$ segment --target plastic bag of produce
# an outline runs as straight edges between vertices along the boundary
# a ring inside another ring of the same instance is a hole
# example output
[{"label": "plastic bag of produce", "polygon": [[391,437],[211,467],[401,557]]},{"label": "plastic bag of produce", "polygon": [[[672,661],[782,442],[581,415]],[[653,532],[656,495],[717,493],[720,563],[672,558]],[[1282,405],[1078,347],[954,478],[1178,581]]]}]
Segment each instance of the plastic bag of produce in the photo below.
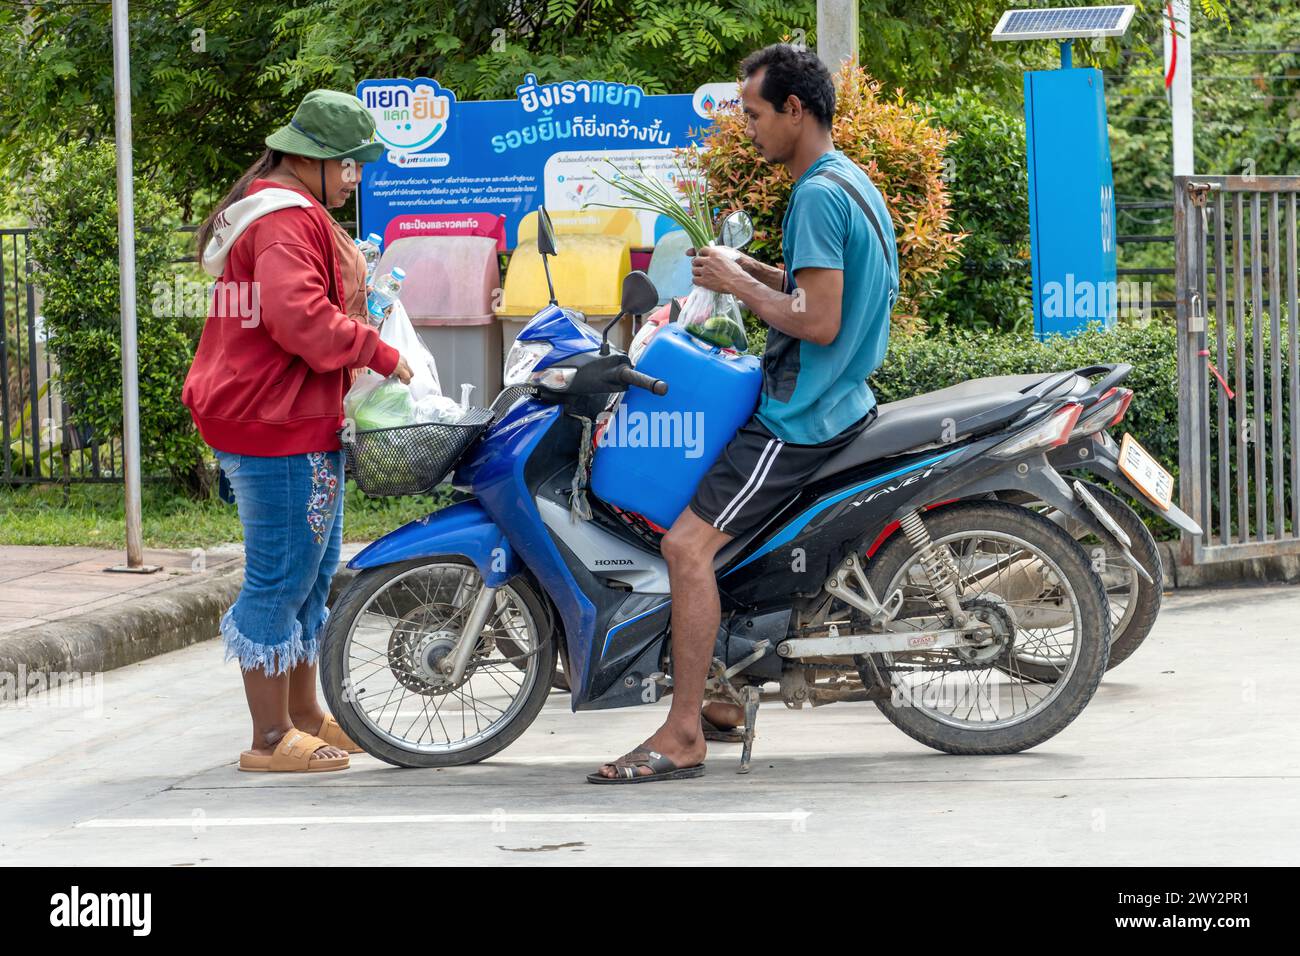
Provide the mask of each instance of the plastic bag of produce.
[{"label": "plastic bag of produce", "polygon": [[[409,387],[411,402],[418,402],[429,397],[442,395],[436,362],[417,334],[400,300],[391,305],[391,311],[380,332],[380,339],[396,349],[407,362],[413,372]],[[358,407],[367,394],[388,381],[385,377],[369,369],[363,369],[358,372],[345,398],[345,414],[351,418],[356,418],[349,409]]]},{"label": "plastic bag of produce", "polygon": [[693,287],[678,315],[677,324],[684,326],[687,332],[710,344],[744,353],[748,347],[747,337],[738,304],[733,296],[697,287]]},{"label": "plastic bag of produce", "polygon": [[[748,347],[747,337],[739,306],[735,298],[729,294],[715,292],[694,285],[682,305],[675,321],[693,335],[710,344],[744,353]],[[715,247],[723,253],[735,253],[726,247]]]},{"label": "plastic bag of produce", "polygon": [[411,389],[396,379],[387,379],[368,391],[358,400],[349,405],[351,393],[345,403],[345,411],[354,423],[357,430],[362,431],[408,426],[416,423],[417,415]]}]

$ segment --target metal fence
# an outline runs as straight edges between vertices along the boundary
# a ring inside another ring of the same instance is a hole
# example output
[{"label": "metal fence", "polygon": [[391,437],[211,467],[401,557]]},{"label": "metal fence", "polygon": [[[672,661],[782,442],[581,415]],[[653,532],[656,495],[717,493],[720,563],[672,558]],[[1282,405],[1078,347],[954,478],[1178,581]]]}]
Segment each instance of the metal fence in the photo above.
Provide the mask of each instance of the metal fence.
[{"label": "metal fence", "polygon": [[30,252],[32,228],[0,228],[0,329],[4,330],[0,338],[0,483],[15,484],[56,481],[121,481],[121,448],[116,442],[101,442],[72,424],[72,417],[57,386],[55,366],[47,349],[39,317],[40,293],[33,279],[33,263]]},{"label": "metal fence", "polygon": [[1201,177],[1177,177],[1174,216],[1180,419],[1179,427],[1181,506],[1201,524],[1205,534],[1183,540],[1184,559],[1198,563],[1300,553],[1300,452],[1296,445],[1300,407],[1297,338],[1298,293],[1297,202],[1300,177]]},{"label": "metal fence", "polygon": [[[1150,297],[1142,295],[1140,300],[1149,304],[1152,310],[1161,310],[1167,315],[1175,306],[1170,286],[1174,275],[1174,238],[1169,225],[1173,210],[1173,202],[1166,200],[1123,200],[1115,202],[1120,227],[1128,228],[1136,223],[1158,230],[1154,232],[1118,231],[1116,238],[1119,263],[1116,271],[1119,282],[1131,282],[1142,276],[1155,291]],[[1134,261],[1142,252],[1158,248],[1159,255],[1144,258],[1157,258],[1163,265],[1134,265]]]},{"label": "metal fence", "polygon": [[[67,406],[58,384],[56,362],[48,350],[40,317],[41,293],[35,278],[35,265],[31,255],[31,240],[35,228],[0,228],[0,340],[0,485],[47,483],[121,482],[123,478],[120,438],[100,438],[76,424],[74,411]],[[197,226],[181,226],[187,249]],[[174,266],[196,262],[193,254],[174,259]],[[343,222],[344,228],[354,228],[354,222]]]}]

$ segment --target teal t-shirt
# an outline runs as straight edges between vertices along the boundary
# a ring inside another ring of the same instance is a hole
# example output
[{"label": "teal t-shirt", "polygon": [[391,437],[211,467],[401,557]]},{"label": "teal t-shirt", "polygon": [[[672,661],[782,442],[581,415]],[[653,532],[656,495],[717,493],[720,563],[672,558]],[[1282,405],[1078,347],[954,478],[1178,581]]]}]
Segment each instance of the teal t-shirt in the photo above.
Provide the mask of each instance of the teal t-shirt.
[{"label": "teal t-shirt", "polygon": [[[868,413],[876,402],[865,380],[880,366],[886,353],[891,312],[898,293],[898,262],[892,222],[882,197],[867,175],[836,149],[821,156],[796,182],[782,222],[783,257],[792,292],[797,286],[797,271],[802,268],[838,269],[844,273],[840,331],[828,346],[798,339],[770,327],[763,360],[764,380],[757,416],[780,440],[795,444],[819,444],[837,436]],[[828,168],[851,183],[876,214],[884,244],[857,203],[838,184],[817,173]]]}]

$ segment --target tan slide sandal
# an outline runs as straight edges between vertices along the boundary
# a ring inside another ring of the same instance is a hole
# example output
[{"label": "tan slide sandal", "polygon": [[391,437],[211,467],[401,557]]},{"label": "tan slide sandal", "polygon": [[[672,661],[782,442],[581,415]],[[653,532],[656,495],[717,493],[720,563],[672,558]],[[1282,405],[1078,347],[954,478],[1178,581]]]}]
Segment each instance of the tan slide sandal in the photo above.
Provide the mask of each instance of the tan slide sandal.
[{"label": "tan slide sandal", "polygon": [[312,755],[321,748],[330,745],[325,740],[293,728],[282,737],[271,756],[255,754],[251,751],[242,751],[239,761],[239,770],[257,772],[321,772],[347,769],[350,757],[312,759]]},{"label": "tan slide sandal", "polygon": [[326,715],[316,735],[332,746],[345,750],[350,753],[362,753],[363,751],[346,733],[332,716]]}]

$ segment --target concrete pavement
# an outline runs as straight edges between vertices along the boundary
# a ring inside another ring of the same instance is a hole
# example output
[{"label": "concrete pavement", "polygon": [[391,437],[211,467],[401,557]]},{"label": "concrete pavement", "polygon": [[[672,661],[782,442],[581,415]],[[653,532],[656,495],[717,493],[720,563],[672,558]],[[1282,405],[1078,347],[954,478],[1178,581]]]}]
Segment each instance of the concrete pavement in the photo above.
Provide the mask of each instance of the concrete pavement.
[{"label": "concrete pavement", "polygon": [[222,663],[219,642],[209,641],[97,676],[88,695],[53,706],[35,698],[0,706],[0,863],[209,865],[228,864],[670,864],[769,863],[1180,865],[1300,863],[1300,751],[1294,740],[1300,721],[1300,591],[1289,584],[1169,594],[1156,630],[1135,656],[1108,676],[1088,709],[1060,736],[1023,755],[988,758],[951,757],[930,751],[891,727],[871,705],[843,704],[799,712],[763,705],[753,774],[735,775],[738,746],[714,745],[702,780],[602,789],[585,784],[583,774],[642,739],[659,723],[659,706],[573,715],[557,693],[521,740],[483,765],[442,770],[397,770],[362,754],[342,773],[307,776],[242,774],[234,766],[249,731],[236,668]]},{"label": "concrete pavement", "polygon": [[[12,675],[7,684],[0,680],[0,700],[21,696],[43,685],[27,679],[33,673],[101,672],[210,639],[217,631],[219,620],[238,595],[243,577],[243,544],[227,544],[205,549],[181,550],[149,549],[144,554],[145,563],[159,568],[151,573],[107,573],[105,569],[125,563],[123,552],[89,548],[7,546],[0,550],[0,674]],[[365,544],[344,544],[339,570],[334,579],[335,594],[352,573],[342,568]]]},{"label": "concrete pavement", "polygon": [[0,550],[0,635],[119,606],[169,589],[206,572],[215,572],[242,562],[242,548],[234,546],[204,550],[149,549],[144,552],[145,564],[158,566],[160,570],[151,574],[107,573],[105,569],[126,563],[125,552],[100,548],[44,547],[7,545]]}]

